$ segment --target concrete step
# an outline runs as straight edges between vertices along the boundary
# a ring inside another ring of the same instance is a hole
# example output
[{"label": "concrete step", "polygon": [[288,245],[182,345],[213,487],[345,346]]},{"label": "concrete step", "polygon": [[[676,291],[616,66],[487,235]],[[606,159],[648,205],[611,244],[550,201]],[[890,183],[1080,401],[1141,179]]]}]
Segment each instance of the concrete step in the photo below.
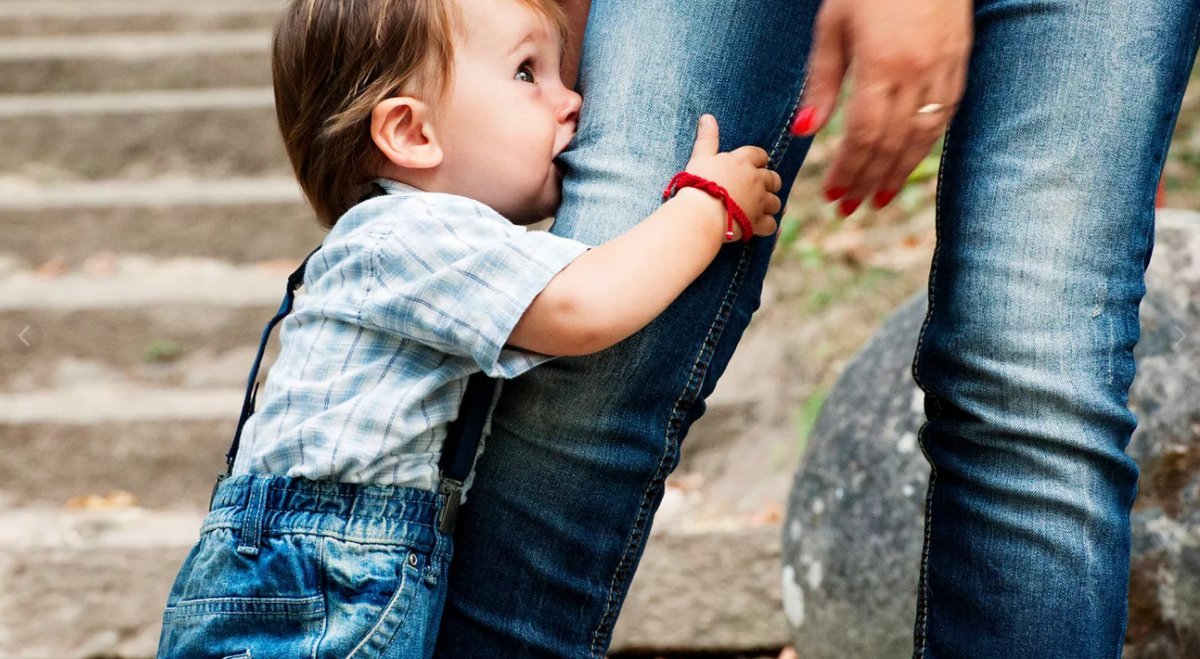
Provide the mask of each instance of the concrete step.
[{"label": "concrete step", "polygon": [[31,94],[85,92],[109,92],[154,89],[192,89],[265,86],[271,85],[269,32],[261,30],[173,33],[169,32],[82,35],[23,38],[7,38],[0,42],[0,94]]},{"label": "concrete step", "polygon": [[[83,382],[54,389],[4,393],[0,397],[0,472],[7,476],[0,484],[0,508],[35,505],[61,505],[74,497],[120,490],[130,493],[139,505],[163,509],[183,509],[206,506],[214,476],[222,469],[244,396],[244,384],[252,357],[248,350],[239,360],[226,360],[224,379],[231,381],[227,386],[159,387],[137,382]],[[713,528],[711,520],[693,520],[690,512],[704,501],[684,493],[664,504],[659,530]],[[722,432],[722,420],[744,413],[742,409],[714,405],[689,436],[705,441],[706,435]],[[272,354],[264,363],[263,379],[274,358]]]},{"label": "concrete step", "polygon": [[0,0],[0,38],[46,35],[162,31],[198,31],[240,29],[269,29],[284,3],[280,0],[158,0]]},{"label": "concrete step", "polygon": [[92,269],[49,274],[16,267],[12,262],[0,263],[0,311],[49,311],[66,312],[150,309],[174,305],[197,307],[217,306],[230,308],[257,307],[277,302],[283,293],[285,279],[301,258],[284,263],[276,262],[248,265],[235,265],[215,259],[197,258],[161,259],[149,256],[113,256],[110,262],[95,265]]},{"label": "concrete step", "polygon": [[299,260],[239,267],[203,259],[183,259],[161,262],[145,257],[118,257],[111,263],[100,262],[93,273],[74,271],[51,278],[16,268],[0,275],[0,391],[17,392],[54,388],[93,381],[108,384],[139,382],[154,386],[226,386],[241,380],[227,376],[227,368],[244,374],[265,323],[273,316],[283,297],[286,278]]},{"label": "concrete step", "polygon": [[[162,609],[176,573],[198,535],[202,514],[197,511],[163,512],[136,508],[90,511],[64,511],[46,506],[0,514],[0,581],[6,584],[0,595],[0,656],[29,657],[153,657],[161,624]],[[742,652],[782,647],[787,641],[782,611],[779,527],[763,526],[704,533],[663,534],[651,539],[615,630],[613,652]]]},{"label": "concrete step", "polygon": [[0,184],[0,224],[6,229],[0,252],[20,260],[24,266],[35,267],[55,258],[69,267],[81,266],[89,257],[110,252],[126,254],[151,254],[161,258],[188,256],[220,258],[236,264],[275,259],[299,259],[320,243],[325,234],[291,176],[259,179],[195,180],[121,180],[34,185]]},{"label": "concrete step", "polygon": [[0,97],[0,134],[5,135],[5,148],[0,151],[0,181],[6,178],[36,182],[170,177],[199,178],[286,176],[292,173],[274,119],[273,94],[269,87],[80,94],[49,94]]},{"label": "concrete step", "polygon": [[0,581],[6,585],[0,592],[0,656],[26,658],[153,657],[160,629],[162,609],[178,568],[197,536],[202,516],[200,510],[167,513],[140,509],[70,512],[48,507],[0,513]]},{"label": "concrete step", "polygon": [[[0,407],[9,408],[16,404],[44,405],[47,399],[79,405],[79,410],[64,410],[63,418],[17,423],[6,421],[0,426],[0,440],[5,448],[0,454],[0,472],[7,474],[0,488],[0,498],[10,507],[63,505],[73,497],[103,495],[117,489],[131,494],[139,505],[163,509],[200,509],[207,505],[215,476],[225,468],[224,456],[234,433],[243,395],[241,390],[167,391],[114,389],[106,395],[82,388],[77,391],[0,396]],[[113,408],[107,421],[98,421],[104,411],[90,407],[105,401]]]}]

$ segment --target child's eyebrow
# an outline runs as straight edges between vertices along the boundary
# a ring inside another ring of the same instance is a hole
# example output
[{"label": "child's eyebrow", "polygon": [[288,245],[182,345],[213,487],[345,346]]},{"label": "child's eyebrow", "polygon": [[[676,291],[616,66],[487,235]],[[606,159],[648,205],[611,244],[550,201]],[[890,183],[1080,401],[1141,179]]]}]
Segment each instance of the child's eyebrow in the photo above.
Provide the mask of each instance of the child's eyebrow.
[{"label": "child's eyebrow", "polygon": [[516,52],[527,43],[532,43],[536,41],[545,41],[545,34],[544,30],[533,29],[526,32],[511,50],[509,50],[509,55]]},{"label": "child's eyebrow", "polygon": [[524,44],[534,42],[539,35],[538,30],[530,30],[521,38],[509,52],[508,55],[511,55],[521,48]]}]

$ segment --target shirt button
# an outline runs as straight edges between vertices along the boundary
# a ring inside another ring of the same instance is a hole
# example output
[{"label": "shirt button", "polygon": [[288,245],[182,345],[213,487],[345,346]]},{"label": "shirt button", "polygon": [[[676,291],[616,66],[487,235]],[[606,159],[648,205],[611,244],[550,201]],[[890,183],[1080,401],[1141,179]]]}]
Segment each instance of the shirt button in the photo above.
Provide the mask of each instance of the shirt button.
[{"label": "shirt button", "polygon": [[408,556],[408,564],[413,567],[416,567],[418,562],[417,555],[411,552]]}]

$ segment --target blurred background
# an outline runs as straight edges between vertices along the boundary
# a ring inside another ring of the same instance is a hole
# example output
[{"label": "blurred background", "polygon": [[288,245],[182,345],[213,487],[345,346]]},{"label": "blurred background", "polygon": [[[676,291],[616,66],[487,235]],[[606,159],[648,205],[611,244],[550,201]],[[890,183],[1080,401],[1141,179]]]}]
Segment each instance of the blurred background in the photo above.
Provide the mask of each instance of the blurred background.
[{"label": "blurred background", "polygon": [[[280,2],[267,0],[0,0],[0,449],[0,657],[152,657],[163,603],[175,571],[195,536],[234,426],[260,330],[278,305],[286,275],[324,236],[298,195],[274,125],[267,34]],[[788,640],[780,600],[778,541],[791,481],[826,397],[848,359],[898,306],[925,285],[934,241],[933,202],[939,153],[930,154],[889,209],[841,218],[823,200],[818,185],[841,128],[837,119],[814,146],[786,207],[762,305],[702,420],[694,427],[655,524],[654,535],[614,641],[613,656],[779,656]],[[1164,178],[1162,200],[1172,208],[1200,210],[1200,86],[1187,93]],[[698,575],[728,563],[746,567],[716,590]],[[669,600],[687,619],[664,620],[649,613]]]}]

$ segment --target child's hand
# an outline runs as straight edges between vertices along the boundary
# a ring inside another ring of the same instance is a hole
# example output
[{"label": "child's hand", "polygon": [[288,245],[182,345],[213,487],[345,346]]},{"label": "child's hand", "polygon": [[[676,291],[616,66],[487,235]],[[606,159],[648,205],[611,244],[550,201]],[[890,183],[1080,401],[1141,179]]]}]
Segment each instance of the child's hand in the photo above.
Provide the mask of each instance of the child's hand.
[{"label": "child's hand", "polygon": [[[777,226],[773,215],[781,210],[782,205],[776,193],[783,187],[780,175],[766,167],[769,157],[765,150],[756,146],[744,146],[729,152],[719,153],[719,137],[717,121],[712,115],[706,114],[700,117],[697,135],[692,154],[685,171],[718,183],[726,189],[751,222],[756,236],[769,236],[776,231]],[[741,230],[734,224],[734,241],[741,238]]]}]

